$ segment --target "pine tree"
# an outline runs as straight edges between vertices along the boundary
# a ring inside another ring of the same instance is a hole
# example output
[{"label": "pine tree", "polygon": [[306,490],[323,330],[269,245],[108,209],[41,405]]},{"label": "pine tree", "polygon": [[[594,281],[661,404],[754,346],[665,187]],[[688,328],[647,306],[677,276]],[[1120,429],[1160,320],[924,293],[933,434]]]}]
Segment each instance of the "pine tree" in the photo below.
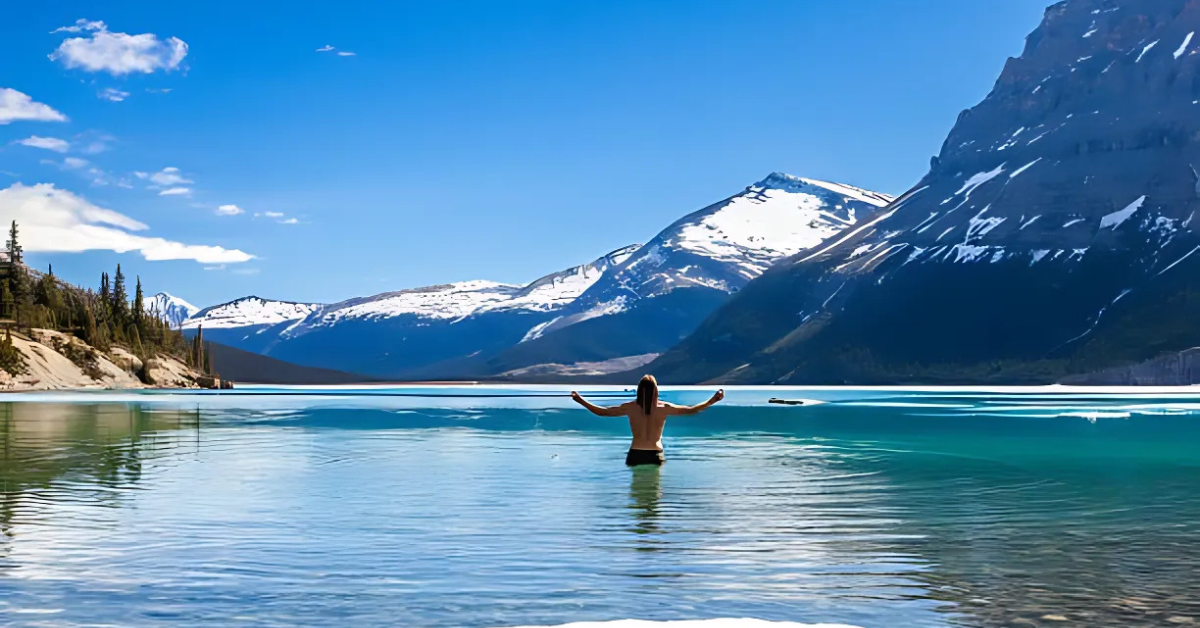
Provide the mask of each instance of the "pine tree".
[{"label": "pine tree", "polygon": [[0,369],[12,375],[24,374],[27,370],[25,358],[12,342],[11,331],[10,327],[5,327],[5,335],[3,340],[0,344]]},{"label": "pine tree", "polygon": [[14,219],[11,224],[7,245],[7,249],[9,256],[9,261],[16,265],[22,263],[23,249],[20,245],[18,235],[19,235],[17,222]]},{"label": "pine tree", "polygon": [[212,355],[210,351],[205,350],[203,354],[203,372],[207,375],[215,375],[214,370],[212,364]]},{"label": "pine tree", "polygon": [[25,311],[29,305],[32,305],[32,292],[29,287],[29,280],[24,268],[21,264],[14,264],[11,269],[10,282],[10,287],[14,303],[13,316],[19,327],[24,320]]},{"label": "pine tree", "polygon": [[85,335],[84,341],[90,344],[95,345],[99,343],[98,338],[98,331],[95,318],[91,307],[87,306],[85,313],[84,335]]},{"label": "pine tree", "polygon": [[0,308],[2,308],[2,315],[7,318],[14,318],[15,314],[14,310],[15,306],[15,300],[9,286],[10,281],[2,281],[0,284]]},{"label": "pine tree", "polygon": [[128,297],[125,285],[125,279],[119,264],[118,265],[112,283],[111,306],[110,306],[112,317],[113,326],[115,330],[120,330],[125,328],[130,321]]},{"label": "pine tree", "polygon": [[136,279],[136,284],[134,302],[132,312],[132,321],[140,336],[145,333],[145,307],[143,289],[140,280],[140,275]]},{"label": "pine tree", "polygon": [[202,325],[197,328],[197,333],[193,340],[192,353],[192,366],[198,370],[203,368],[205,362],[204,358],[203,335]]},{"label": "pine tree", "polygon": [[98,301],[95,313],[99,325],[104,326],[110,324],[109,306],[111,299],[111,289],[108,273],[102,273],[100,288],[97,297]]},{"label": "pine tree", "polygon": [[52,268],[50,274],[43,276],[37,283],[34,293],[34,303],[45,307],[56,315],[64,308],[62,295],[59,289],[57,279],[52,275]]},{"label": "pine tree", "polygon": [[140,357],[145,355],[143,346],[140,334],[136,326],[131,325],[128,333],[131,352]]}]

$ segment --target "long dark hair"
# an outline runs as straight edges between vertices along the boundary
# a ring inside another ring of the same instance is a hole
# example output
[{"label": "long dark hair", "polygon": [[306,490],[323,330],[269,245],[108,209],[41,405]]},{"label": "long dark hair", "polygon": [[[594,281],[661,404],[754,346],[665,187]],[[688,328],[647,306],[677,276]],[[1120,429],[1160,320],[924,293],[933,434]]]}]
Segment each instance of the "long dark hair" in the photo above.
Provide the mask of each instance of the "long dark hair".
[{"label": "long dark hair", "polygon": [[644,411],[647,415],[651,414],[657,399],[658,385],[656,379],[651,375],[646,375],[640,381],[637,390],[637,403]]}]

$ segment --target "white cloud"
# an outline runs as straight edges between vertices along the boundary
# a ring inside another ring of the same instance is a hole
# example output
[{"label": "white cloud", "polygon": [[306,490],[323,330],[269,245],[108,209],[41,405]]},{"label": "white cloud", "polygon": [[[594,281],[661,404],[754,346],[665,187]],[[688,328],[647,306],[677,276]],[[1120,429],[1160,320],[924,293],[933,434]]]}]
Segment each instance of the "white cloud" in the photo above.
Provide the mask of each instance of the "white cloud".
[{"label": "white cloud", "polygon": [[43,121],[66,121],[67,117],[46,104],[36,102],[29,96],[12,88],[0,88],[0,125],[5,125],[18,120]]},{"label": "white cloud", "polygon": [[147,179],[152,182],[154,186],[163,187],[167,187],[178,186],[184,184],[192,184],[194,181],[185,177],[177,167],[166,167],[157,173],[135,172],[134,175],[140,179]]},{"label": "white cloud", "polygon": [[73,26],[63,27],[54,31],[76,33],[87,31],[89,36],[68,38],[49,56],[51,60],[60,61],[65,67],[90,72],[107,72],[115,76],[137,73],[149,74],[159,70],[170,71],[178,68],[189,50],[186,43],[175,37],[159,39],[157,35],[150,33],[134,35],[109,31],[104,22],[80,20]]},{"label": "white cloud", "polygon": [[34,135],[28,138],[14,141],[15,144],[57,152],[64,153],[68,151],[70,147],[70,142],[58,138],[48,137],[42,137]]},{"label": "white cloud", "polygon": [[170,187],[159,192],[159,196],[190,196],[192,192],[191,188],[183,187]]},{"label": "white cloud", "polygon": [[229,216],[238,215],[244,213],[244,210],[233,204],[229,204],[225,205],[222,205],[217,208],[216,213],[220,215]]},{"label": "white cloud", "polygon": [[101,30],[105,28],[104,22],[100,21],[91,21],[84,19],[78,19],[74,25],[62,27],[56,29],[50,32],[50,34],[56,34],[61,32],[76,33],[87,31]]},{"label": "white cloud", "polygon": [[255,219],[260,216],[273,220],[281,225],[299,225],[300,221],[295,219],[287,219],[286,214],[283,214],[282,211],[263,211],[263,213],[258,213],[254,214]]},{"label": "white cloud", "polygon": [[0,222],[6,224],[15,219],[22,229],[22,243],[26,252],[80,252],[92,250],[107,250],[121,253],[136,251],[149,261],[176,260],[192,260],[206,264],[240,263],[255,259],[253,255],[238,250],[206,245],[192,245],[129,232],[148,230],[147,225],[114,211],[97,207],[81,197],[50,184],[27,186],[18,183],[0,191]]},{"label": "white cloud", "polygon": [[146,88],[146,93],[159,94],[167,94],[171,92],[173,88]]},{"label": "white cloud", "polygon": [[[322,47],[317,49],[316,48],[316,52],[331,52],[336,50],[335,46],[330,45],[326,45]],[[345,57],[356,56],[356,53],[349,51],[337,51],[335,55]]]},{"label": "white cloud", "polygon": [[120,102],[126,99],[131,93],[114,88],[109,87],[102,90],[97,94],[99,98],[113,102]]},{"label": "white cloud", "polygon": [[72,170],[84,168],[89,164],[88,160],[75,157],[65,157],[61,166],[65,169],[70,169]]}]

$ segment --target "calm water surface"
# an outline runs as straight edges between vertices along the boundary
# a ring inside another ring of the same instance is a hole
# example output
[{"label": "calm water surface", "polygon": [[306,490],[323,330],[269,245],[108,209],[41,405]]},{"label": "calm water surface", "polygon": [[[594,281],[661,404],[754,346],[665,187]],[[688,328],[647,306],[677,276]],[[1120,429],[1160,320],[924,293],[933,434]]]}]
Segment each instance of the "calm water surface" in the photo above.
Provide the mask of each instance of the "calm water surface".
[{"label": "calm water surface", "polygon": [[[730,404],[668,425],[668,463],[663,469],[625,469],[626,426],[572,409],[557,390],[407,391],[400,397],[367,392],[259,391],[241,395],[9,395],[0,402],[0,626],[520,626],[624,619],[680,620],[731,617],[865,626],[1155,626],[1200,624],[1200,395],[1030,395],[846,391],[808,394],[834,401],[813,407],[767,407],[763,402],[780,391],[730,391]],[[672,400],[690,402],[702,393],[674,393]]]}]

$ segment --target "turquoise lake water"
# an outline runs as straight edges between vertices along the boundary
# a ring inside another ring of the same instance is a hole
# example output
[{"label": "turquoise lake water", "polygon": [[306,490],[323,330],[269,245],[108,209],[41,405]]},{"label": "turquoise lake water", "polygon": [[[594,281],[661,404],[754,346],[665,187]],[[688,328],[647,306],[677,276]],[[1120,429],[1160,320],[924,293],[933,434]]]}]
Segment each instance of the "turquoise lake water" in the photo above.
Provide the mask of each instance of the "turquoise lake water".
[{"label": "turquoise lake water", "polygon": [[[583,621],[741,619],[864,626],[1155,626],[1200,624],[1200,391],[1099,394],[1060,391],[731,390],[726,405],[667,424],[667,466],[630,470],[622,465],[629,438],[623,420],[596,418],[572,406],[559,388],[253,390],[231,394],[85,393],[0,396],[0,626],[551,626]],[[771,396],[827,401],[806,407],[767,406]],[[707,395],[700,390],[664,393],[668,401],[693,402]],[[591,392],[599,399],[624,399],[617,389]]]}]

